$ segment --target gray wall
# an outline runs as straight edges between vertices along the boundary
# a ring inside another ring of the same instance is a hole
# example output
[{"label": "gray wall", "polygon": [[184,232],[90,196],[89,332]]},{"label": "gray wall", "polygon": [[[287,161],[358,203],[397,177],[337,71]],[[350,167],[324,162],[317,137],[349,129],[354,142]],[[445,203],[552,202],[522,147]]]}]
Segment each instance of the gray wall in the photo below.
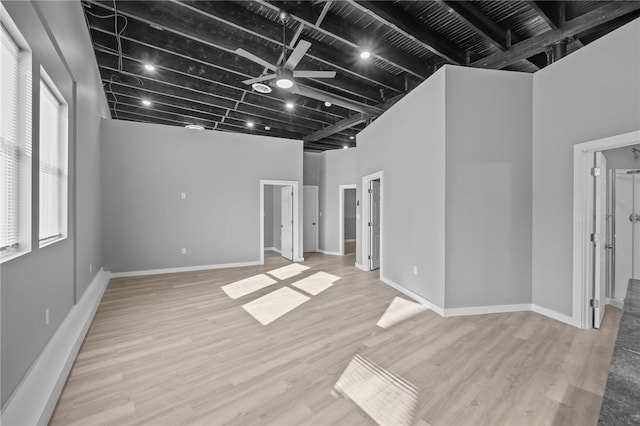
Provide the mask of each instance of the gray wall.
[{"label": "gray wall", "polygon": [[[3,406],[52,335],[102,266],[100,214],[101,209],[99,123],[100,117],[107,114],[106,104],[80,2],[3,2],[4,6],[33,50],[33,107],[38,105],[39,70],[42,65],[61,91],[69,105],[69,230],[67,239],[42,249],[38,249],[38,168],[34,158],[32,185],[32,252],[4,263],[0,267],[1,330],[2,361],[1,398]],[[33,123],[34,152],[37,152],[38,130],[38,108],[34,108]],[[50,324],[45,326],[45,311],[50,308]],[[73,96],[73,83],[77,88],[77,97]],[[89,263],[93,265],[93,273],[89,272]]]},{"label": "gray wall", "polygon": [[264,191],[265,191],[264,196],[264,207],[265,211],[264,228],[265,233],[264,246],[266,248],[275,248],[279,250],[281,249],[281,190],[282,186],[272,185],[266,185]]},{"label": "gray wall", "polygon": [[[635,154],[631,151],[632,147],[624,147],[603,151],[603,153],[607,160],[607,169],[631,169],[640,168],[640,152]],[[634,145],[636,149],[640,150],[640,145]]]},{"label": "gray wall", "polygon": [[274,233],[274,215],[273,208],[274,210],[273,199],[274,195],[273,186],[265,186],[264,191],[264,247],[269,248],[273,247]]},{"label": "gray wall", "polygon": [[347,240],[355,240],[356,236],[356,189],[346,189],[344,192],[344,239]]},{"label": "gray wall", "polygon": [[514,304],[527,304],[531,302],[531,172],[532,108],[532,74],[524,73],[446,66],[446,267],[445,308],[454,308]]},{"label": "gray wall", "polygon": [[[277,186],[272,186],[273,198],[273,222],[272,220],[273,247],[281,251],[281,222],[282,224],[281,211],[282,211],[281,207],[282,198],[281,187]],[[302,210],[301,208],[300,214],[302,214]]]},{"label": "gray wall", "polygon": [[319,200],[319,209],[320,213],[319,222],[319,249],[330,252],[339,252],[340,248],[339,235],[339,222],[341,213],[339,210],[339,185],[356,184],[356,162],[357,148],[345,149],[330,150],[322,153],[320,175]]},{"label": "gray wall", "polygon": [[640,21],[636,20],[534,74],[533,109],[533,238],[532,291],[534,304],[568,316],[572,315],[573,156],[573,145],[588,141],[638,130],[640,125]]},{"label": "gray wall", "polygon": [[[195,131],[176,127],[109,120],[102,121],[103,176],[103,225],[105,264],[112,272],[120,272],[258,261],[260,257],[259,201],[260,179],[299,181],[299,208],[302,215],[302,142],[268,137],[210,131]],[[302,253],[302,232],[300,227],[299,237],[300,257]],[[187,193],[187,199],[181,200],[181,192]],[[183,247],[187,249],[187,255],[180,254]]]},{"label": "gray wall", "polygon": [[[362,176],[383,170],[383,256],[381,265],[384,277],[441,307],[444,307],[444,284],[445,166],[445,68],[439,70],[378,118],[358,135],[357,162],[357,198],[362,198]],[[360,218],[357,222],[357,260],[362,263],[361,234],[362,202],[358,210]],[[418,266],[418,276],[413,274],[413,265]]]},{"label": "gray wall", "polygon": [[320,171],[323,153],[316,153],[304,152],[303,159],[303,175],[304,185],[313,185],[320,186]]}]

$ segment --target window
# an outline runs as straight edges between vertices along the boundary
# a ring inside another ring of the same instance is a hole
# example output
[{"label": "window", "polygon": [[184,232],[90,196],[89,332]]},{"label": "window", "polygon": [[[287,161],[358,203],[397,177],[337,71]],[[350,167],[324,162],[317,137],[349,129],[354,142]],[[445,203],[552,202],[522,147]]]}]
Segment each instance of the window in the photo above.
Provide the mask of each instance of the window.
[{"label": "window", "polygon": [[[0,94],[0,169],[0,259],[4,261],[29,251],[31,246],[31,125],[31,65],[29,52],[21,47],[24,43],[12,23],[3,12],[0,24]],[[18,36],[22,42],[18,43],[14,35]]]},{"label": "window", "polygon": [[39,185],[39,236],[40,246],[46,245],[66,237],[67,167],[67,121],[66,117],[67,111],[66,104],[59,92],[45,72],[41,69],[40,94],[40,104]]}]

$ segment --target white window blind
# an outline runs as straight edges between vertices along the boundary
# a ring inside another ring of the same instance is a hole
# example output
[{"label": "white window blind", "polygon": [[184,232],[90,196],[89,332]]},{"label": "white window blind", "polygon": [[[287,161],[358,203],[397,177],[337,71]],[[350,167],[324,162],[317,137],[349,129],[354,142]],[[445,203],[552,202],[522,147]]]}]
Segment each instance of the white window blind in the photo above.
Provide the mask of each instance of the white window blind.
[{"label": "white window blind", "polygon": [[4,26],[0,25],[1,48],[0,55],[0,70],[1,74],[0,99],[1,108],[0,125],[0,164],[2,168],[1,173],[0,195],[1,199],[0,238],[0,252],[5,252],[17,248],[19,235],[19,175],[20,155],[19,132],[20,102],[20,79],[19,72],[20,50]]},{"label": "white window blind", "polygon": [[40,157],[39,178],[40,185],[39,192],[39,239],[41,243],[58,238],[62,236],[63,225],[62,221],[64,185],[66,184],[66,169],[65,165],[66,143],[63,139],[63,135],[61,126],[62,120],[63,105],[53,91],[48,82],[41,80],[40,89],[40,142],[39,153]]}]

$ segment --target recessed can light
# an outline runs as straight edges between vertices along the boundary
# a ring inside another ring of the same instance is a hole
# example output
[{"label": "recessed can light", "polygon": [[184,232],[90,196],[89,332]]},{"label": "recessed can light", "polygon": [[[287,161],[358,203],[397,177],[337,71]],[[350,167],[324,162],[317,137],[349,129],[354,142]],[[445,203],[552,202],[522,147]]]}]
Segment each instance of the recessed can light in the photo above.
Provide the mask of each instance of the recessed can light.
[{"label": "recessed can light", "polygon": [[148,71],[155,71],[155,69],[156,69],[154,65],[150,64],[149,65],[148,63],[144,65],[144,68]]},{"label": "recessed can light", "polygon": [[350,136],[349,138],[350,140],[354,140],[355,138],[355,136]]},{"label": "recessed can light", "polygon": [[272,91],[271,87],[265,84],[261,83],[253,83],[252,86],[252,88],[256,91],[260,93],[265,93],[263,94],[271,93]]},{"label": "recessed can light", "polygon": [[286,108],[290,110],[294,108],[294,104],[291,102],[287,102],[285,106],[286,106]]},{"label": "recessed can light", "polygon": [[362,51],[360,54],[360,58],[363,59],[368,59],[371,55],[372,54],[368,51]]},{"label": "recessed can light", "polygon": [[331,107],[332,105],[332,103],[327,101],[323,104],[327,107]]},{"label": "recessed can light", "polygon": [[344,145],[343,148],[343,149],[347,149],[350,147],[348,145]]},{"label": "recessed can light", "polygon": [[266,126],[263,128],[267,131],[268,131],[272,128],[270,126]]},{"label": "recessed can light", "polygon": [[151,101],[147,99],[143,99],[142,102],[143,105],[145,106],[149,106],[153,103]]},{"label": "recessed can light", "polygon": [[184,127],[188,129],[199,130],[203,130],[205,129],[204,126],[195,124],[189,124],[191,125],[187,125]]},{"label": "recessed can light", "polygon": [[246,123],[247,127],[252,128],[254,127],[254,123],[251,121],[249,121]]}]

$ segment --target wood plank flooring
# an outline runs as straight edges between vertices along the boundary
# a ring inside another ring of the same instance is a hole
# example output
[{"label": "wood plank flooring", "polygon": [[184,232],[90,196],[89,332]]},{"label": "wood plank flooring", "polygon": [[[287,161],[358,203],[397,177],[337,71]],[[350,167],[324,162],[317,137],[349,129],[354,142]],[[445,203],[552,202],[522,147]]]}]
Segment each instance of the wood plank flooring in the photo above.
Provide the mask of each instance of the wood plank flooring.
[{"label": "wood plank flooring", "polygon": [[[288,264],[282,257],[267,251],[264,266],[115,279],[110,282],[50,423],[54,425],[135,424],[172,425],[194,424],[273,425],[365,425],[376,424],[355,402],[331,392],[354,355],[360,355],[416,386],[419,396],[413,422],[417,425],[596,425],[621,311],[609,307],[602,330],[580,330],[531,312],[443,318],[429,310],[384,330],[376,324],[398,292],[379,281],[377,272],[360,272],[354,266],[354,253],[343,257],[306,253],[304,264],[311,268],[296,276],[232,301],[220,287]],[[264,295],[320,271],[342,277],[330,287],[265,327],[240,307]]]}]

